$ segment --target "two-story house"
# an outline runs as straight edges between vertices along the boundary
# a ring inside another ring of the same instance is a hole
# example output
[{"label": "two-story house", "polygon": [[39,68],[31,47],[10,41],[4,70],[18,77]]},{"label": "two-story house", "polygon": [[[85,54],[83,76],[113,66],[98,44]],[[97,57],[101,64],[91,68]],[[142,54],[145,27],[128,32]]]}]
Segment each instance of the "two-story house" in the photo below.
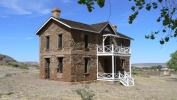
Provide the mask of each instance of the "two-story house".
[{"label": "two-story house", "polygon": [[127,36],[117,32],[117,28],[115,25],[111,25],[110,22],[105,22],[93,24],[90,25],[82,23],[61,18],[60,17],[61,10],[58,8],[54,8],[52,11],[52,16],[37,30],[35,34],[39,36],[40,52],[40,78],[44,79],[48,79],[61,81],[68,82],[74,82],[87,81],[96,80],[115,81],[119,81],[123,84],[127,86],[134,85],[134,81],[131,75],[131,52],[130,43],[133,39]]}]

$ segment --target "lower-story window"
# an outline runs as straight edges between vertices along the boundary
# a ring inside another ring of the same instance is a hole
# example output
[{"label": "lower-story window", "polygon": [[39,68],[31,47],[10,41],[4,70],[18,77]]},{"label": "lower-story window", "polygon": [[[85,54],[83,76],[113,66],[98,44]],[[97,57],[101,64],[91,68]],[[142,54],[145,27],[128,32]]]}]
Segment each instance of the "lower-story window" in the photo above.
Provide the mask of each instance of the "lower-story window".
[{"label": "lower-story window", "polygon": [[58,71],[56,72],[63,73],[63,58],[58,58]]},{"label": "lower-story window", "polygon": [[88,58],[85,58],[84,71],[84,73],[89,73],[89,69]]}]

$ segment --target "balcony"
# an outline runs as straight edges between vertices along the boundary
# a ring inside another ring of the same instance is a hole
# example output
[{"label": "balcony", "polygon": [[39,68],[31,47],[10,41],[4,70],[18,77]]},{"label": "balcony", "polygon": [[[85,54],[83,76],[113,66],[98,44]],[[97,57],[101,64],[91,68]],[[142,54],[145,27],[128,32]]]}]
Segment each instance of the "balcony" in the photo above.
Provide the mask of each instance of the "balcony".
[{"label": "balcony", "polygon": [[115,54],[120,55],[131,55],[131,48],[130,47],[118,46],[111,44],[113,45],[109,45],[99,46],[98,44],[97,49],[97,55],[111,55]]}]

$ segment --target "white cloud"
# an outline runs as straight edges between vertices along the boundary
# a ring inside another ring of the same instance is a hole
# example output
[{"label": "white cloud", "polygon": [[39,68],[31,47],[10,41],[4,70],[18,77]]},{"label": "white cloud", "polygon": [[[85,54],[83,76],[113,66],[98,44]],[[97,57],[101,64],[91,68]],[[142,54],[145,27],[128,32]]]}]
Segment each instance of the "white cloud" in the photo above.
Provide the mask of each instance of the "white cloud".
[{"label": "white cloud", "polygon": [[11,14],[19,14],[23,15],[30,14],[42,14],[42,15],[50,13],[50,9],[46,6],[51,3],[50,2],[49,0],[22,0],[24,1],[20,0],[1,0],[0,3],[0,9],[3,9],[1,13],[2,15],[2,13]]},{"label": "white cloud", "polygon": [[0,16],[2,18],[8,18],[10,16],[5,15],[1,15],[3,16]]},{"label": "white cloud", "polygon": [[21,38],[13,37],[0,37],[0,39],[19,39]]},{"label": "white cloud", "polygon": [[31,37],[26,37],[26,40],[31,40],[33,38]]},{"label": "white cloud", "polygon": [[71,1],[71,0],[61,0],[66,3],[72,2]]}]

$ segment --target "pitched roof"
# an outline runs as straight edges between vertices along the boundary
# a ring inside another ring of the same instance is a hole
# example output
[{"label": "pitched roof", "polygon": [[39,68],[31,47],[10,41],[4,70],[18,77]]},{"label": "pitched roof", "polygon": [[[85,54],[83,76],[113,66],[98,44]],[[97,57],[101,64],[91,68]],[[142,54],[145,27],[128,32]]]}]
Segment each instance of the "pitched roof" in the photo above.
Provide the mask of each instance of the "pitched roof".
[{"label": "pitched roof", "polygon": [[85,29],[86,30],[96,31],[94,28],[87,24],[82,23],[74,21],[68,20],[61,18],[60,19],[56,18],[54,18],[72,27],[73,28]]},{"label": "pitched roof", "polygon": [[103,27],[109,23],[110,22],[101,22],[103,23],[91,24],[91,28],[92,27],[97,31],[99,32],[102,28],[105,28]]},{"label": "pitched roof", "polygon": [[[44,25],[40,27],[36,32],[36,35],[38,33],[43,26],[47,23],[48,23],[48,21],[52,19],[57,21],[62,24],[68,27],[73,29],[77,29],[81,30],[88,31],[92,32],[97,33],[101,32],[103,29],[104,28],[109,24],[111,26],[109,22],[104,22],[100,23],[92,24],[91,25],[78,22],[74,21],[61,18],[57,18],[52,16],[43,24]],[[122,38],[133,40],[133,39],[129,37],[118,32],[115,33]]]},{"label": "pitched roof", "polygon": [[119,37],[120,35],[120,37],[132,40],[134,40],[134,39],[123,34],[118,32],[116,32]]}]

